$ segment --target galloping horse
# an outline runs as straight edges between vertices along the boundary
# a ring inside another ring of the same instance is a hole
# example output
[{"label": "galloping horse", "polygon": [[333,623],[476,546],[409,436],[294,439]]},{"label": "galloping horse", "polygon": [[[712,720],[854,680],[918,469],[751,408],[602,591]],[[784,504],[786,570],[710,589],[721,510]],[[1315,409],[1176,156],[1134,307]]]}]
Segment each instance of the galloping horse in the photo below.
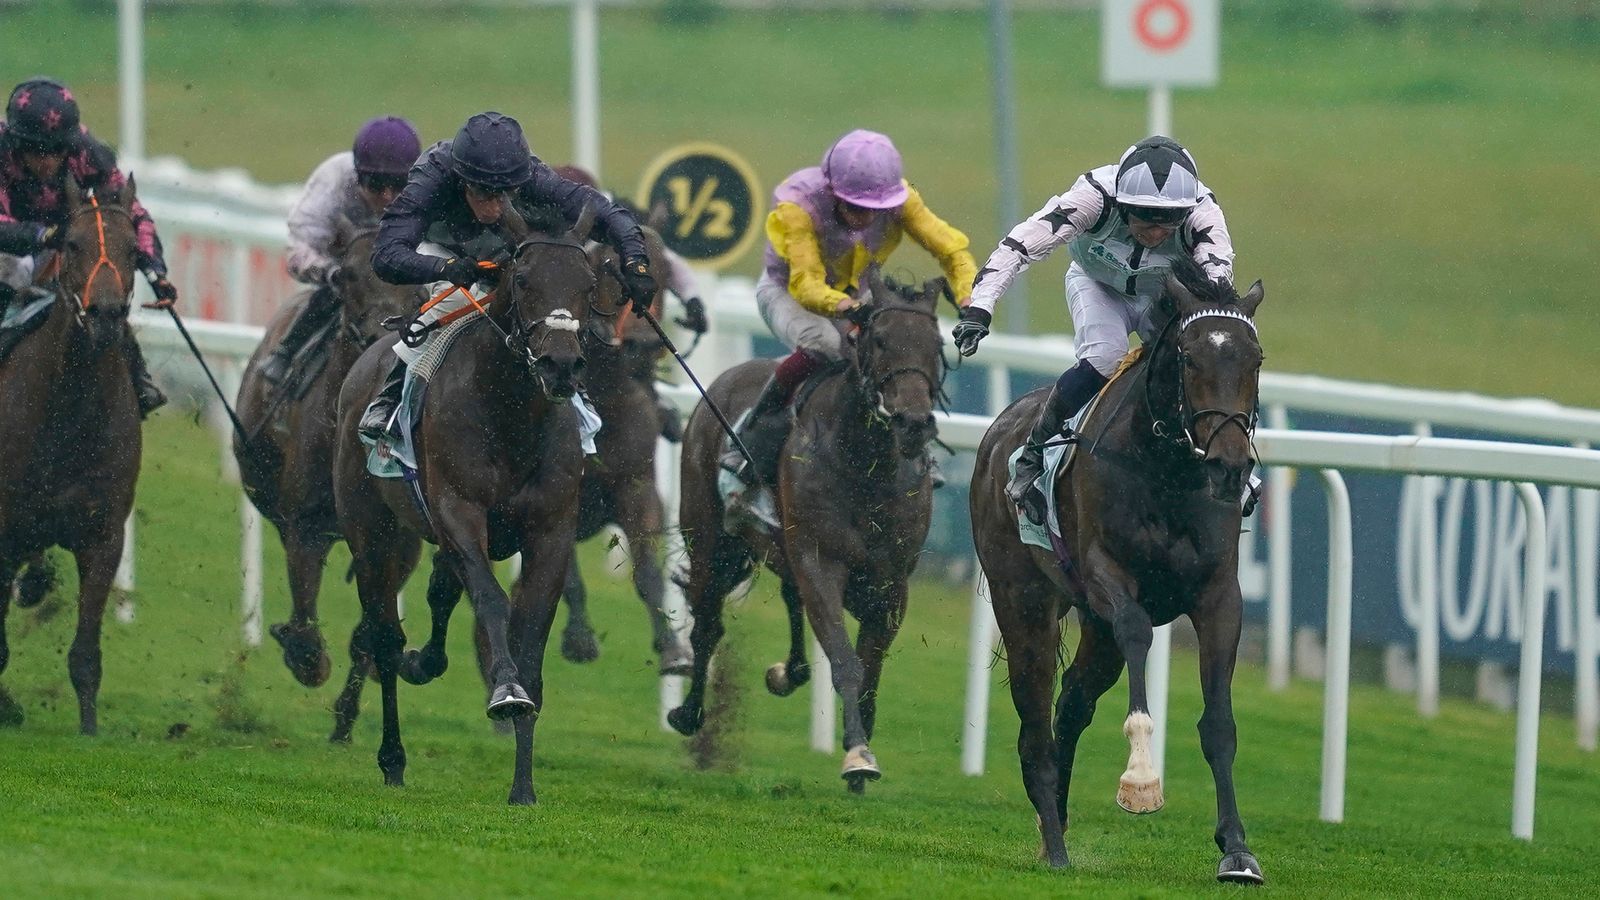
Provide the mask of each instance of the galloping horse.
[{"label": "galloping horse", "polygon": [[[1237,739],[1230,692],[1243,612],[1237,573],[1242,491],[1253,463],[1251,443],[1262,353],[1252,318],[1264,296],[1259,281],[1241,298],[1225,282],[1208,282],[1198,268],[1181,260],[1167,281],[1155,317],[1166,324],[1138,361],[1106,388],[1080,429],[1078,453],[1053,489],[1065,558],[1020,542],[1016,511],[1006,496],[1007,460],[1024,440],[1047,394],[1043,389],[1020,398],[998,416],[979,447],[970,495],[973,532],[1005,647],[1012,696],[1021,720],[1018,747],[1024,787],[1037,812],[1044,857],[1052,867],[1069,865],[1064,838],[1068,792],[1077,744],[1100,696],[1117,681],[1126,661],[1131,698],[1123,730],[1130,740],[1130,760],[1116,802],[1131,813],[1155,812],[1163,803],[1160,778],[1153,769],[1149,745],[1153,726],[1146,700],[1145,665],[1154,627],[1188,614],[1197,632],[1205,710],[1198,724],[1202,749],[1214,775],[1218,814],[1215,840],[1222,854],[1218,880],[1261,883],[1261,867],[1247,846],[1231,777]],[[1062,676],[1051,739],[1052,702],[1063,615],[1074,606],[1080,613],[1081,632],[1076,654]]]},{"label": "galloping horse", "polygon": [[[694,679],[683,704],[669,713],[669,723],[682,734],[694,734],[703,724],[707,670],[721,633],[724,596],[750,573],[754,559],[761,558],[781,578],[792,643],[787,660],[769,668],[766,681],[770,692],[785,697],[809,679],[802,614],[808,617],[828,659],[844,713],[842,776],[857,794],[882,774],[870,749],[882,663],[907,611],[907,585],[929,528],[933,495],[923,453],[936,431],[933,410],[942,382],[944,363],[935,306],[946,285],[941,278],[918,291],[882,283],[875,266],[862,278],[871,299],[846,367],[817,381],[814,391],[798,399],[794,425],[777,464],[781,534],[747,523],[732,534],[724,528],[724,505],[716,488],[723,438],[712,415],[702,402],[686,429],[682,467],[682,528],[689,555],[686,594],[693,616]],[[730,412],[748,408],[775,365],[759,359],[735,367],[717,379],[709,395]],[[856,617],[861,625],[853,648],[845,627],[845,610]]]},{"label": "galloping horse", "polygon": [[[596,278],[582,247],[593,216],[560,235],[532,231],[507,201],[501,225],[516,241],[512,258],[501,267],[488,313],[465,326],[429,387],[415,429],[418,502],[406,480],[373,478],[366,472],[367,449],[357,437],[357,421],[392,363],[393,336],[372,345],[353,367],[340,394],[338,447],[333,481],[340,524],[350,548],[363,614],[352,641],[369,650],[383,694],[383,734],[377,761],[387,784],[402,785],[405,757],[399,729],[396,677],[421,685],[445,672],[445,642],[449,619],[464,587],[490,644],[492,688],[487,710],[490,719],[513,719],[516,737],[515,768],[509,803],[533,804],[532,763],[533,727],[543,699],[542,660],[574,539],[578,489],[583,465],[576,412],[568,401],[577,392],[585,364],[577,334],[595,301]],[[405,640],[396,608],[396,592],[417,561],[421,537],[439,545],[427,593],[433,628],[424,648],[401,655]],[[495,578],[490,562],[521,552],[524,565],[511,603]]]},{"label": "galloping horse", "polygon": [[341,296],[340,314],[327,343],[325,363],[308,378],[300,372],[299,361],[280,387],[260,377],[259,366],[282,337],[306,298],[281,308],[245,370],[238,397],[238,415],[250,438],[248,445],[235,433],[233,446],[245,492],[263,515],[277,527],[285,550],[293,608],[289,622],[271,626],[270,634],[282,644],[284,663],[302,684],[316,688],[328,679],[330,664],[318,623],[317,600],[327,556],[339,533],[332,492],[337,397],[344,377],[364,349],[383,334],[383,319],[415,310],[423,298],[421,288],[387,284],[374,275],[369,261],[375,232],[342,227],[333,249],[340,263],[334,286]]},{"label": "galloping horse", "polygon": [[[82,192],[69,177],[67,195],[69,217],[54,303],[41,327],[21,341],[0,365],[0,453],[9,474],[0,481],[0,672],[10,657],[3,624],[19,564],[52,546],[62,546],[74,555],[80,580],[77,630],[68,655],[68,671],[78,699],[80,732],[89,736],[97,732],[97,696],[102,674],[100,638],[103,613],[123,548],[123,525],[131,509],[141,456],[140,418],[124,351],[137,250],[135,230],[128,209],[136,194],[132,178],[118,191]],[[20,723],[22,710],[0,690],[0,721]],[[21,292],[13,303],[26,302]]]}]

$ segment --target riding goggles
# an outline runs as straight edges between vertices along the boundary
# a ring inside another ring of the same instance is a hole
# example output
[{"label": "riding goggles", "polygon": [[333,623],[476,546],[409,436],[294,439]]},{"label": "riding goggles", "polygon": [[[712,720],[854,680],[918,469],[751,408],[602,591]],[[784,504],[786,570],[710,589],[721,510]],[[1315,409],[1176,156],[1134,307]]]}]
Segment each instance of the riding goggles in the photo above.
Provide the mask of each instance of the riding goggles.
[{"label": "riding goggles", "polygon": [[1167,226],[1176,225],[1184,221],[1192,211],[1192,207],[1144,207],[1124,205],[1122,209],[1125,216],[1130,219],[1137,219],[1142,222],[1150,224]]},{"label": "riding goggles", "polygon": [[394,175],[378,173],[360,173],[357,178],[361,186],[367,190],[376,193],[387,190],[402,191],[407,183],[407,177],[403,175]]}]

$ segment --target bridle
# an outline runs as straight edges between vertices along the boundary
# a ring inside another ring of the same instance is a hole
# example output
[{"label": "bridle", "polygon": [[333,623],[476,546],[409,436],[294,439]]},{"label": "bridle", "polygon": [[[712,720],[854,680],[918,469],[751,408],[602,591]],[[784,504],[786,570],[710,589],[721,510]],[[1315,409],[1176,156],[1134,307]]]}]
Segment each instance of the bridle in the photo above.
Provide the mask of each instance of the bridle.
[{"label": "bridle", "polygon": [[80,217],[91,214],[95,215],[98,250],[98,257],[92,266],[81,290],[74,295],[63,287],[63,291],[73,302],[78,320],[82,322],[94,282],[103,269],[109,270],[116,279],[119,296],[126,298],[131,292],[132,287],[116,263],[110,259],[105,234],[104,214],[108,212],[118,213],[132,223],[132,215],[127,209],[117,206],[102,206],[91,190],[87,195],[89,206],[76,210],[68,220],[69,226]]},{"label": "bridle", "polygon": [[[1170,336],[1175,344],[1182,333],[1197,321],[1207,318],[1226,318],[1243,322],[1254,336],[1258,330],[1252,319],[1241,311],[1219,307],[1209,307],[1190,314],[1179,321],[1176,316],[1168,322],[1154,344],[1151,361],[1146,370],[1144,393],[1146,407],[1152,419],[1152,432],[1158,438],[1170,442],[1197,459],[1204,459],[1216,438],[1230,424],[1238,426],[1248,441],[1252,441],[1259,414],[1259,396],[1254,407],[1248,411],[1231,411],[1215,408],[1190,409],[1185,372],[1188,354],[1179,348],[1176,354],[1178,385],[1177,420],[1176,427],[1162,415],[1157,414],[1151,396],[1151,384],[1155,353]],[[1196,438],[1194,428],[1201,420],[1210,416],[1220,416],[1221,420],[1203,445]]]},{"label": "bridle", "polygon": [[859,355],[857,383],[858,389],[872,400],[872,413],[875,419],[886,423],[892,415],[885,406],[882,392],[889,382],[902,375],[916,375],[927,383],[931,398],[943,408],[947,406],[948,399],[944,390],[944,383],[950,367],[942,352],[939,353],[940,369],[937,375],[920,366],[899,366],[874,378],[871,373],[874,347],[870,339],[878,318],[889,313],[901,313],[926,317],[934,321],[937,334],[938,318],[936,312],[906,305],[873,306],[862,324],[858,339],[867,352]]}]

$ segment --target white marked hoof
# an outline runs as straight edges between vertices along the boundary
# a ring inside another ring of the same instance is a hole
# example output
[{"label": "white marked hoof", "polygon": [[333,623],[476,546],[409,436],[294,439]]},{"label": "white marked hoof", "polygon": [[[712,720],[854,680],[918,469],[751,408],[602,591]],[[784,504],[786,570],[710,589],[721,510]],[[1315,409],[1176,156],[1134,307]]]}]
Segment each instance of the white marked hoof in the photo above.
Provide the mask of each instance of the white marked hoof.
[{"label": "white marked hoof", "polygon": [[1126,773],[1120,780],[1116,800],[1118,805],[1127,812],[1140,815],[1158,812],[1164,804],[1164,799],[1161,778],[1146,780],[1131,780]]},{"label": "white marked hoof", "polygon": [[841,778],[850,779],[855,778],[859,779],[876,780],[881,777],[881,772],[876,761],[875,757],[866,745],[860,745],[846,752],[841,774]]},{"label": "white marked hoof", "polygon": [[485,714],[492,720],[505,720],[532,713],[534,709],[534,704],[520,685],[513,682],[497,686],[493,692]]},{"label": "white marked hoof", "polygon": [[1253,855],[1247,851],[1237,851],[1225,855],[1220,864],[1216,877],[1219,882],[1258,885],[1264,884],[1265,879],[1259,863]]}]

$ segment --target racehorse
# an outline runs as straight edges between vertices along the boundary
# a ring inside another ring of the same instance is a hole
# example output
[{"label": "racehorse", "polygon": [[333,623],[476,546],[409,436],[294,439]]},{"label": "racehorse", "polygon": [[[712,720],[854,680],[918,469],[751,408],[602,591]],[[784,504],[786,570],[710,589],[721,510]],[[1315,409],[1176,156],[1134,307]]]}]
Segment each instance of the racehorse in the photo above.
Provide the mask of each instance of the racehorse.
[{"label": "racehorse", "polygon": [[[402,785],[406,759],[399,728],[396,678],[422,685],[446,671],[445,644],[450,616],[464,588],[491,646],[493,687],[486,712],[492,720],[513,719],[517,743],[510,804],[533,804],[532,749],[534,723],[543,702],[542,660],[574,539],[578,488],[583,468],[576,413],[569,401],[579,387],[585,364],[577,334],[595,302],[596,278],[582,247],[592,225],[592,214],[561,234],[531,230],[507,201],[501,227],[515,239],[514,253],[500,268],[489,311],[462,328],[447,359],[432,379],[415,426],[416,488],[404,479],[378,479],[367,475],[367,447],[358,439],[357,422],[392,364],[393,335],[370,346],[350,372],[341,391],[334,484],[339,524],[350,548],[363,614],[351,643],[368,649],[383,694],[383,735],[377,759],[387,785]],[[428,589],[433,631],[422,650],[402,653],[405,639],[397,611],[396,592],[415,565],[423,537],[439,546]],[[510,603],[489,562],[521,552],[523,567]]]},{"label": "racehorse", "polygon": [[[590,538],[612,522],[620,526],[627,539],[634,586],[649,615],[661,674],[688,674],[691,661],[689,648],[670,624],[662,608],[664,584],[658,553],[663,521],[662,501],[656,487],[654,459],[661,424],[654,370],[664,345],[645,321],[624,308],[616,323],[599,317],[591,320],[586,345],[591,361],[586,380],[588,395],[605,424],[596,438],[598,456],[588,459],[581,488],[577,537],[580,541]],[[568,622],[562,636],[562,654],[572,661],[585,662],[598,657],[598,644],[587,615],[587,593],[574,552],[563,593],[568,609]],[[590,248],[591,264],[601,276],[598,287],[603,308],[623,309],[621,281],[611,275],[619,271],[616,252],[605,244]],[[669,265],[658,233],[647,227],[643,229],[653,271],[666,272]],[[651,306],[660,313],[663,292],[659,291]]]},{"label": "racehorse", "polygon": [[332,493],[336,406],[340,384],[360,353],[383,333],[383,319],[415,310],[423,298],[419,287],[393,285],[376,278],[369,263],[375,231],[356,231],[345,222],[338,231],[333,250],[339,262],[333,286],[341,298],[340,313],[325,343],[326,360],[315,371],[303,371],[320,348],[309,347],[301,352],[281,385],[273,385],[260,376],[259,366],[278,343],[307,299],[304,295],[278,312],[245,370],[238,397],[238,416],[250,439],[235,433],[233,447],[245,491],[262,515],[277,527],[284,547],[293,606],[289,622],[272,625],[270,633],[282,645],[284,664],[307,687],[318,687],[328,679],[330,663],[318,622],[317,600],[327,556],[339,533]]},{"label": "racehorse", "polygon": [[[46,320],[0,363],[0,453],[9,474],[0,483],[0,672],[9,659],[4,622],[19,564],[55,545],[73,553],[80,578],[77,630],[68,655],[68,671],[78,699],[80,731],[87,736],[97,733],[97,696],[102,674],[100,638],[104,610],[124,544],[124,523],[131,509],[142,449],[139,411],[124,349],[137,255],[136,232],[128,209],[136,194],[132,178],[119,190],[83,191],[72,178],[66,179],[68,220],[53,303]],[[0,722],[21,723],[21,709],[0,689]],[[26,303],[25,291],[12,302]]]},{"label": "racehorse", "polygon": [[[776,470],[782,530],[776,535],[749,521],[727,531],[717,481],[724,440],[711,413],[702,402],[685,431],[680,525],[690,555],[685,587],[692,614],[693,680],[683,704],[669,713],[669,723],[682,734],[693,734],[702,726],[708,667],[722,632],[723,597],[749,574],[758,557],[778,576],[789,618],[791,645],[787,660],[768,668],[768,691],[785,697],[809,679],[802,615],[809,619],[828,659],[844,714],[842,776],[853,793],[882,775],[870,748],[883,661],[907,610],[907,585],[930,525],[932,496],[924,449],[937,432],[932,408],[939,399],[945,369],[935,303],[947,285],[941,278],[917,290],[884,283],[873,266],[861,280],[870,299],[845,364],[802,391]],[[769,359],[737,365],[713,382],[709,397],[731,413],[748,408],[775,366]],[[861,624],[852,648],[843,616],[848,610]]]},{"label": "racehorse", "polygon": [[[1126,661],[1131,696],[1123,731],[1130,741],[1130,760],[1117,792],[1117,804],[1134,813],[1154,812],[1163,805],[1161,782],[1152,765],[1145,669],[1153,628],[1188,614],[1198,636],[1200,676],[1205,708],[1199,723],[1200,743],[1215,780],[1218,813],[1215,840],[1222,853],[1218,880],[1261,883],[1261,867],[1247,845],[1235,798],[1232,770],[1237,740],[1230,693],[1243,609],[1237,574],[1242,492],[1253,463],[1252,448],[1262,351],[1252,319],[1264,295],[1259,281],[1241,298],[1227,282],[1211,282],[1187,259],[1175,266],[1152,318],[1166,324],[1136,362],[1106,387],[1079,430],[1077,454],[1053,488],[1061,541],[1056,553],[1020,542],[1016,510],[1006,497],[1007,461],[1026,437],[1048,393],[1044,389],[1024,396],[998,416],[980,444],[970,492],[972,530],[1005,647],[1012,697],[1021,721],[1018,745],[1024,787],[1037,812],[1044,859],[1052,866],[1066,866],[1067,798],[1077,744],[1100,696],[1117,681]],[[1076,653],[1062,676],[1051,739],[1052,700],[1064,614],[1077,607],[1082,628]]]}]

